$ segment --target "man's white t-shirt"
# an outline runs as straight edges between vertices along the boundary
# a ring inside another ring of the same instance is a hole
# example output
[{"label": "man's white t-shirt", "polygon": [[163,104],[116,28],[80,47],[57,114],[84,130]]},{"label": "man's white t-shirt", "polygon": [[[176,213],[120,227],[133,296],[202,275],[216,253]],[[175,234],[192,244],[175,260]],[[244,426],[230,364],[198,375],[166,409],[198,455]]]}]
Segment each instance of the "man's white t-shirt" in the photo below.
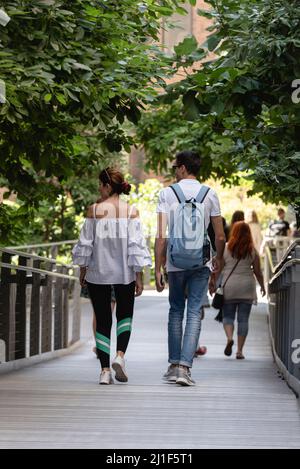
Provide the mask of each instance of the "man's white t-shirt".
[{"label": "man's white t-shirt", "polygon": [[[213,189],[210,189],[203,203],[204,204],[205,224],[206,230],[211,222],[210,218],[212,217],[221,216],[220,204],[219,199],[216,193]],[[157,213],[164,213],[168,215],[168,226],[169,224],[169,217],[171,209],[174,209],[174,205],[178,204],[178,200],[172,189],[168,187],[160,191],[157,209]],[[179,182],[179,184],[187,200],[194,198],[197,196],[201,188],[201,184],[195,179],[184,179]],[[182,270],[175,267],[171,264],[167,255],[167,272],[173,272]]]}]

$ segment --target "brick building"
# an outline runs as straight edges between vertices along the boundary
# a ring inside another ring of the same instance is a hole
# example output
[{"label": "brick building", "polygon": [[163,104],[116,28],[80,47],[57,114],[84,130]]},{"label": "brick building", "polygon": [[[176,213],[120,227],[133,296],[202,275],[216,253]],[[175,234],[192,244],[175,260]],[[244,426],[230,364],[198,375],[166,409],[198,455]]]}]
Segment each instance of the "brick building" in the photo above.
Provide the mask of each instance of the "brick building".
[{"label": "brick building", "polygon": [[[209,20],[197,14],[197,8],[208,9],[208,5],[202,0],[198,0],[196,6],[192,7],[189,3],[185,7],[189,14],[184,16],[176,14],[172,17],[172,23],[177,26],[173,29],[167,30],[163,25],[161,33],[161,41],[164,46],[167,53],[172,51],[174,46],[181,42],[186,36],[194,35],[200,46],[207,38],[208,34],[207,29],[209,25]],[[143,182],[146,178],[153,177],[157,178],[162,181],[165,178],[153,173],[147,174],[144,170],[144,153],[142,149],[133,149],[129,158],[129,171],[137,183],[138,182]],[[176,76],[173,80],[176,81]]]}]

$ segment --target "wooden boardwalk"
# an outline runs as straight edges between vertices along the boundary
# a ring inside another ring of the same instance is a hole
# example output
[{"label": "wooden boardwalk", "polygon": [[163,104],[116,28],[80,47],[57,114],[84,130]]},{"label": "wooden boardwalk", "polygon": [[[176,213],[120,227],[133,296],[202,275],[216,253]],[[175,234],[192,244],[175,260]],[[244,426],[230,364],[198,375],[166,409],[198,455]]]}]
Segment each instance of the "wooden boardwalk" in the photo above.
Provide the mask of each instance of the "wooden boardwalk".
[{"label": "wooden boardwalk", "polygon": [[[293,393],[279,377],[273,362],[269,340],[265,304],[254,309],[251,322],[251,331],[245,351],[247,360],[241,361],[223,356],[224,338],[222,327],[213,320],[214,312],[207,310],[203,328],[201,343],[208,346],[208,355],[194,361],[193,376],[197,383],[197,387],[187,388],[162,383],[161,376],[167,365],[167,324],[168,306],[166,296],[160,296],[148,291],[137,302],[132,340],[127,356],[128,362],[129,383],[105,387],[98,385],[98,363],[91,352],[92,342],[68,356],[5,375],[0,376],[0,448],[228,448],[300,448],[300,421],[298,403]],[[84,312],[84,334],[89,335],[91,309],[89,303],[85,301]]]}]

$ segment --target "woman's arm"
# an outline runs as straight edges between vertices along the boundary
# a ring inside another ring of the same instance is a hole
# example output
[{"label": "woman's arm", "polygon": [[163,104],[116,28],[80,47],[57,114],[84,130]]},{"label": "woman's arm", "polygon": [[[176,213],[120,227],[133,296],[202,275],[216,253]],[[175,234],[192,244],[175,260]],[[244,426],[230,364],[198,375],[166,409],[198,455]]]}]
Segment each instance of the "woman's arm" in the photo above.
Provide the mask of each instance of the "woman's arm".
[{"label": "woman's arm", "polygon": [[257,252],[256,251],[255,256],[253,263],[253,270],[257,280],[261,288],[262,297],[266,295],[265,285],[264,284],[264,280],[260,264],[260,258]]},{"label": "woman's arm", "polygon": [[137,297],[142,295],[144,289],[143,274],[142,272],[137,272],[136,275],[136,289],[135,296]]},{"label": "woman's arm", "polygon": [[80,283],[81,287],[84,287],[86,283],[85,279],[87,270],[87,267],[80,267]]}]

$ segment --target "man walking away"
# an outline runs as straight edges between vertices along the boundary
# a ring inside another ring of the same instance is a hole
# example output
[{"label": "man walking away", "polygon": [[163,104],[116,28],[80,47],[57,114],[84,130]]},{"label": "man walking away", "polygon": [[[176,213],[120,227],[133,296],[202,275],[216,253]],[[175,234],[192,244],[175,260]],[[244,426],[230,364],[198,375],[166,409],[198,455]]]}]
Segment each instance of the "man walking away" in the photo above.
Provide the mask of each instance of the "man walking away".
[{"label": "man walking away", "polygon": [[[158,206],[158,228],[155,246],[155,271],[157,291],[161,292],[164,288],[162,270],[165,256],[167,251],[167,266],[169,282],[169,301],[170,305],[168,331],[169,361],[170,365],[164,377],[167,382],[175,382],[180,385],[191,386],[195,384],[190,373],[201,330],[201,307],[207,293],[210,270],[207,265],[211,265],[214,272],[219,271],[225,246],[225,238],[218,197],[214,190],[206,186],[201,185],[197,180],[201,166],[201,160],[197,153],[189,151],[183,151],[177,155],[173,165],[177,184],[164,189],[160,192]],[[215,234],[216,255],[210,264],[210,249],[207,232],[211,221]],[[185,330],[183,332],[183,324],[185,305],[187,300],[187,318]]]}]

